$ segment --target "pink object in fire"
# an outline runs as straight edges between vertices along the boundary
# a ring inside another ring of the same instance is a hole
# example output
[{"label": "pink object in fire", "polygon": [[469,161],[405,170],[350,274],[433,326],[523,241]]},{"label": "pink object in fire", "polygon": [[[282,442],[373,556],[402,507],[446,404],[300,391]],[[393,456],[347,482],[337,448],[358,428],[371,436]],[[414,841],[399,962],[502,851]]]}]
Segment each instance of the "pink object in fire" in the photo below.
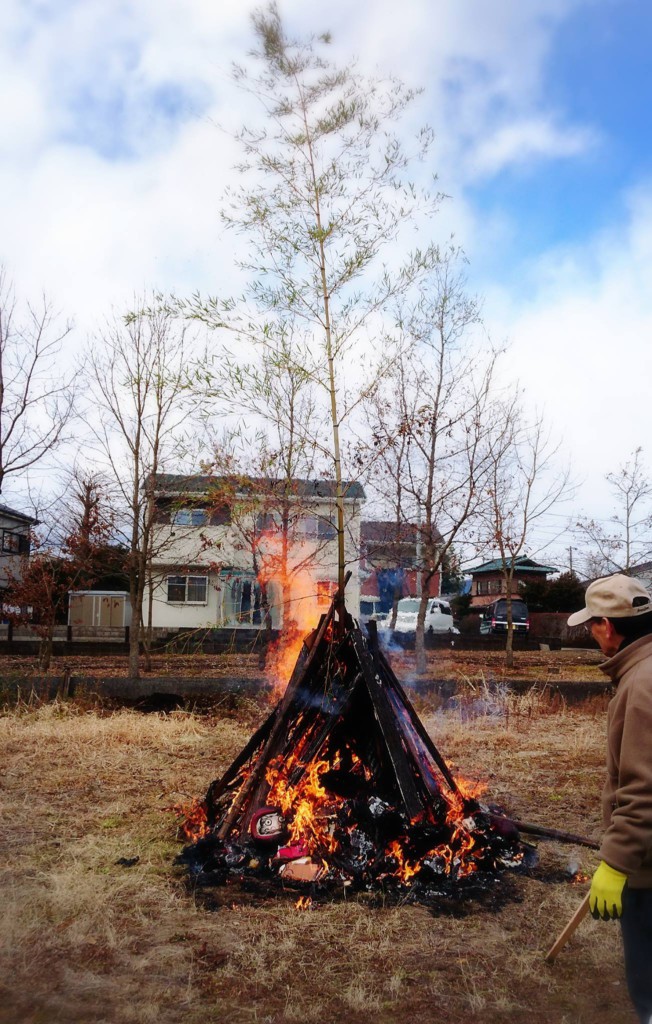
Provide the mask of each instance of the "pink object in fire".
[{"label": "pink object in fire", "polygon": [[289,846],[279,848],[275,859],[279,861],[292,861],[307,856],[309,851],[305,843],[303,841]]}]

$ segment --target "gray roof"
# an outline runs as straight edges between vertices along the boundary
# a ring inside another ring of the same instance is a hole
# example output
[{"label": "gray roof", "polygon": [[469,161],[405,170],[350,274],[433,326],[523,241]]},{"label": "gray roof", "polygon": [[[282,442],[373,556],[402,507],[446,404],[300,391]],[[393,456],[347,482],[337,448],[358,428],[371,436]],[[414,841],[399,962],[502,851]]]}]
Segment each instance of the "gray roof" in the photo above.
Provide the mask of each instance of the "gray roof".
[{"label": "gray roof", "polygon": [[14,518],[24,524],[39,525],[39,521],[35,518],[4,505],[0,504],[0,514],[4,515],[8,517]]},{"label": "gray roof", "polygon": [[[361,522],[361,541],[369,545],[378,544],[393,544],[416,545],[418,537],[419,528],[416,524],[404,522],[398,524],[394,521],[365,520]],[[432,539],[437,542],[443,540],[442,534],[434,527]]]},{"label": "gray roof", "polygon": [[[181,474],[156,474],[150,478],[155,493],[184,494],[203,494],[227,485],[232,493],[268,494],[276,492],[281,495],[287,482],[283,479],[253,478],[245,476],[239,477],[219,477],[207,475]],[[336,498],[336,484],[334,480],[326,479],[302,479],[298,478],[291,481],[291,494],[304,498]],[[356,481],[343,481],[344,500],[365,500],[365,493],[361,484]]]}]

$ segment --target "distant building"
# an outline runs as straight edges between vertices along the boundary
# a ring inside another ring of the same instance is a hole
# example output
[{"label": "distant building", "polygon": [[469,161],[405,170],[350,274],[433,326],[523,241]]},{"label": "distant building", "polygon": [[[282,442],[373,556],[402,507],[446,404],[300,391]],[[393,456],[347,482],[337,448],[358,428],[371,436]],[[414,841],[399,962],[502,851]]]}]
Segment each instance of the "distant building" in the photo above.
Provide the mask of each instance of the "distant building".
[{"label": "distant building", "polygon": [[[292,617],[301,625],[314,622],[327,607],[337,586],[338,565],[335,482],[322,479],[275,480],[158,474],[149,481],[150,497],[155,507],[152,582],[144,597],[143,618],[147,622],[151,602],[152,626],[172,628],[262,628],[265,624],[262,585],[263,577],[272,629],[282,626],[282,547],[287,540],[289,571],[287,579]],[[357,613],[359,602],[360,507],[366,496],[360,484],[344,482],[345,560],[352,573],[345,595],[348,608]]]},{"label": "distant building", "polygon": [[131,624],[131,607],[129,593],[125,591],[91,590],[69,592],[68,619],[68,624],[74,627],[102,627],[125,627]]},{"label": "distant building", "polygon": [[7,589],[10,575],[15,578],[20,577],[21,558],[30,555],[30,530],[39,523],[37,519],[0,504],[0,594]]},{"label": "distant building", "polygon": [[[408,523],[398,524],[394,521],[363,521],[360,526],[360,571],[362,579],[361,596],[367,600],[375,597],[380,600],[383,611],[388,612],[391,608],[396,589],[402,596],[418,596],[418,527]],[[435,597],[441,594],[441,574],[438,570],[431,578],[429,585],[429,595]],[[437,540],[442,538],[437,533]]]},{"label": "distant building", "polygon": [[[481,564],[467,570],[471,575],[471,607],[480,607],[490,604],[498,598],[507,596],[504,576],[502,559],[498,558]],[[517,594],[529,582],[535,579],[545,579],[558,571],[555,567],[543,565],[526,556],[519,556],[514,561],[514,572],[511,589],[511,594]]]},{"label": "distant building", "polygon": [[631,577],[635,578],[652,594],[652,561],[646,561],[630,568],[628,573]]}]

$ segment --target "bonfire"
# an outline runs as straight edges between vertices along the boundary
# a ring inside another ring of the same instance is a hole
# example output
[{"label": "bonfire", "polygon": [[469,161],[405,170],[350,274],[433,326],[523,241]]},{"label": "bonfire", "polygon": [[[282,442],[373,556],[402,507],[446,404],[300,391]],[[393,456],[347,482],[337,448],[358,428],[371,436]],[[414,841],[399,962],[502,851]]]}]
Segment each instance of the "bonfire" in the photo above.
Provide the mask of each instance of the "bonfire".
[{"label": "bonfire", "polygon": [[306,638],[283,697],[224,774],[186,814],[183,829],[190,842],[180,856],[198,885],[224,885],[233,881],[308,892],[311,896],[358,891],[382,892],[427,903],[442,897],[462,897],[494,884],[504,871],[533,863],[535,850],[523,841],[513,822],[482,801],[484,787],[456,775],[430,738],[372,634],[366,637],[336,598],[315,631]]}]

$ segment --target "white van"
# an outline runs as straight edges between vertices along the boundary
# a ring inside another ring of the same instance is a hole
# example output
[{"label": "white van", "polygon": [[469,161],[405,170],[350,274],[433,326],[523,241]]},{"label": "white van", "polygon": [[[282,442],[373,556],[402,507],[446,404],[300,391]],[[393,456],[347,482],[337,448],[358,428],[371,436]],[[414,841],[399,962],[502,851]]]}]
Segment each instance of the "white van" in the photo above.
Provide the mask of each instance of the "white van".
[{"label": "white van", "polygon": [[[427,605],[424,626],[424,632],[458,634],[459,630],[455,627],[449,603],[441,598],[430,598]],[[405,598],[398,601],[396,622],[394,632],[405,633],[416,632],[417,620],[420,603],[420,598]]]}]

